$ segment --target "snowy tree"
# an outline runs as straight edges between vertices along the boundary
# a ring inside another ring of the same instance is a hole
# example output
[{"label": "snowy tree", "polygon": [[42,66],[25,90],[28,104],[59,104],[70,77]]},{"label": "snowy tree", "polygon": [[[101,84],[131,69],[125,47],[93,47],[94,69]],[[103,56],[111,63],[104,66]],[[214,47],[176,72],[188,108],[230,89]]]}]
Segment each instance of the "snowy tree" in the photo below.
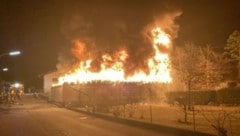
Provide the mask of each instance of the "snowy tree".
[{"label": "snowy tree", "polygon": [[224,66],[225,62],[223,58],[223,55],[214,51],[212,47],[209,45],[204,46],[206,47],[201,47],[200,50],[200,58],[198,70],[200,74],[198,84],[198,89],[201,90],[212,90],[216,88],[222,81],[223,79],[223,75],[225,74],[225,70]]},{"label": "snowy tree", "polygon": [[230,65],[230,66],[234,66],[231,69],[232,72],[234,72],[234,68],[238,70],[238,79],[240,76],[240,32],[236,30],[237,31],[235,31],[231,34],[227,40],[227,43],[224,49],[224,54],[226,58],[227,58]]},{"label": "snowy tree", "polygon": [[173,76],[173,82],[177,81],[176,80],[176,79],[184,84],[186,92],[186,96],[183,101],[182,99],[181,105],[182,103],[184,107],[185,117],[185,123],[187,120],[187,106],[189,110],[190,109],[193,109],[194,101],[193,94],[192,96],[192,91],[197,90],[206,90],[213,89],[222,81],[223,77],[223,73],[222,66],[224,62],[222,60],[221,62],[222,55],[217,53],[212,49],[210,45],[208,45],[205,47],[196,46],[196,45],[191,43],[187,43],[182,47],[175,48],[171,57],[172,66],[174,75]]},{"label": "snowy tree", "polygon": [[184,84],[187,89],[186,93],[186,97],[184,101],[183,99],[181,103],[183,105],[184,117],[184,122],[187,122],[187,110],[191,108],[193,104],[191,92],[195,89],[196,85],[195,87],[196,84],[199,80],[199,75],[201,74],[198,69],[199,65],[200,57],[201,53],[200,52],[200,47],[198,47],[195,45],[191,43],[187,43],[181,48],[175,48],[172,55],[171,56],[171,61],[174,75],[173,76],[173,82],[177,81],[174,79],[177,79]]}]

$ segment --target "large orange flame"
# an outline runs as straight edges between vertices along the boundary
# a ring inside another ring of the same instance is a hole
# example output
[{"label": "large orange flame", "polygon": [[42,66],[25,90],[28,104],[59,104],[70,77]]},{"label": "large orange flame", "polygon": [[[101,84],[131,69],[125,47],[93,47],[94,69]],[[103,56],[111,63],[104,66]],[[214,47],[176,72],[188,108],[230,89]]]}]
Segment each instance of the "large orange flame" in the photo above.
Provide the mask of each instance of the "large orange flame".
[{"label": "large orange flame", "polygon": [[[91,68],[92,60],[88,59],[80,62],[78,68],[59,78],[59,83],[54,85],[60,85],[64,83],[85,83],[93,81],[100,81],[123,82],[140,82],[147,83],[152,82],[167,83],[171,82],[170,68],[169,63],[169,58],[167,53],[161,52],[162,48],[168,49],[171,43],[170,36],[163,31],[162,31],[160,27],[155,28],[151,31],[153,39],[153,48],[155,52],[154,56],[148,60],[149,73],[147,74],[143,71],[139,71],[133,75],[129,77],[125,77],[124,71],[123,66],[124,68],[124,63],[129,56],[125,50],[121,50],[116,53],[114,57],[109,54],[104,54],[101,58],[103,61],[100,66],[100,71],[92,72]],[[82,52],[85,48],[80,46],[84,46],[83,43],[78,44],[80,51],[74,50],[74,53]]]}]

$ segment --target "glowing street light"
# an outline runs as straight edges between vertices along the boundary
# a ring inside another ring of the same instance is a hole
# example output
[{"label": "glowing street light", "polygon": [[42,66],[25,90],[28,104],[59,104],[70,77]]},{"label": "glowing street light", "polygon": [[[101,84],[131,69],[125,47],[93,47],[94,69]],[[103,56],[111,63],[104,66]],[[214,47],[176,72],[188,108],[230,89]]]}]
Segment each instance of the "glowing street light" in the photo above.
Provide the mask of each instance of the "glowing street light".
[{"label": "glowing street light", "polygon": [[[9,53],[4,53],[0,54],[0,58],[4,56],[8,56],[6,55],[12,56],[16,56],[21,54],[22,53],[18,50],[14,50],[16,51],[7,52]],[[3,72],[7,72],[8,70],[7,66],[6,68],[5,66],[2,70]]]},{"label": "glowing street light", "polygon": [[15,88],[19,88],[20,86],[20,84],[19,83],[15,83],[14,86]]},{"label": "glowing street light", "polygon": [[8,71],[8,68],[6,67],[1,70],[4,72]]},{"label": "glowing street light", "polygon": [[10,57],[11,56],[16,56],[21,54],[21,52],[19,51],[13,51],[8,53]]},{"label": "glowing street light", "polygon": [[21,54],[21,52],[17,50],[16,51],[12,51],[7,53],[4,53],[0,54],[0,58],[7,55],[12,56],[16,56]]}]

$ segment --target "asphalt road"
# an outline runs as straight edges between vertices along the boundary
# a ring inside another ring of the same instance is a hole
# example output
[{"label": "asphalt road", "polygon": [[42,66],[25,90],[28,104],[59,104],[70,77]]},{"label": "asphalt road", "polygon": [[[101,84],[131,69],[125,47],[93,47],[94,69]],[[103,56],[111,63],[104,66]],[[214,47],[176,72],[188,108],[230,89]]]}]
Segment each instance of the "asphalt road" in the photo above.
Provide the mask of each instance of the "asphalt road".
[{"label": "asphalt road", "polygon": [[174,136],[171,134],[161,133],[153,130],[141,128],[129,125],[119,123],[87,115],[77,112],[72,111],[64,108],[60,108],[54,105],[47,103],[46,101],[34,98],[31,96],[25,96],[21,102],[24,105],[13,105],[9,108],[8,105],[0,104],[0,136]]}]

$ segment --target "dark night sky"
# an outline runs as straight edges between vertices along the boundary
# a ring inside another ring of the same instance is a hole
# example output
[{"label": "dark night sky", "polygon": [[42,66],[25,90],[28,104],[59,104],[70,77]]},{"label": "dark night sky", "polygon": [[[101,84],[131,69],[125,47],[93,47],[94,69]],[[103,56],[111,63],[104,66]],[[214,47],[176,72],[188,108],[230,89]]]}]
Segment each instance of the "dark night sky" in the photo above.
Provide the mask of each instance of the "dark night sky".
[{"label": "dark night sky", "polygon": [[[36,84],[39,79],[38,75],[57,69],[56,68],[58,53],[67,46],[70,46],[70,42],[62,30],[63,25],[71,14],[75,14],[80,11],[75,7],[90,9],[97,12],[101,12],[101,6],[107,6],[111,7],[111,3],[116,5],[119,4],[119,9],[127,16],[129,11],[131,10],[138,15],[149,9],[161,9],[162,7],[158,4],[157,0],[144,0],[146,1],[135,0],[131,1],[127,0],[110,2],[94,1],[83,1],[79,0],[78,2],[65,0],[6,0],[0,0],[0,54],[15,49],[19,49],[23,52],[21,56],[15,57],[4,57],[0,59],[1,68],[7,66],[10,70],[6,73],[1,72],[1,77],[11,81],[19,81],[29,85],[32,84]],[[169,2],[164,1],[160,3],[171,3],[166,5],[170,5],[177,9],[181,9],[182,15],[175,21],[180,27],[178,34],[178,38],[175,41],[175,46],[181,45],[185,42],[193,42],[200,45],[211,44],[217,48],[222,49],[229,34],[231,34],[236,29],[240,30],[240,2],[237,0],[197,0],[185,0],[173,1],[169,0]],[[141,20],[141,16],[137,16],[140,20]],[[132,21],[137,21],[137,19],[132,19]],[[114,8],[108,8],[114,11]]]}]

